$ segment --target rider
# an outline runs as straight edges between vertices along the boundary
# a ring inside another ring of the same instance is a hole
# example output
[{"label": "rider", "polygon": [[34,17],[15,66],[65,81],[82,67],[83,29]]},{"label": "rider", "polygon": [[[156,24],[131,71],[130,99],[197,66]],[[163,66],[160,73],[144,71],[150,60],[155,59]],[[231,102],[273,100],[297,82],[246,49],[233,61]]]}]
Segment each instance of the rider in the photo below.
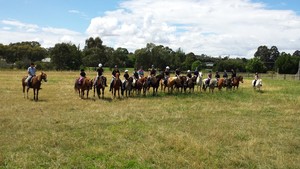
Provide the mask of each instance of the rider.
[{"label": "rider", "polygon": [[142,65],[138,71],[139,78],[145,77],[144,76],[144,71]]},{"label": "rider", "polygon": [[220,76],[217,70],[215,76],[215,77],[217,80],[218,82],[220,77]]},{"label": "rider", "polygon": [[139,78],[139,72],[138,74],[136,67],[134,70],[133,76],[135,79],[136,80],[140,79]]},{"label": "rider", "polygon": [[119,73],[120,75],[120,72],[117,65],[115,65],[115,67],[112,73],[112,78],[110,86],[110,90],[109,91],[113,90],[112,89],[113,83],[114,78],[115,80],[116,73]]},{"label": "rider", "polygon": [[85,77],[86,79],[86,74],[84,70],[85,69],[81,69],[80,76],[78,82],[79,85],[81,85],[84,79]]},{"label": "rider", "polygon": [[148,85],[150,85],[151,79],[153,77],[156,75],[156,70],[153,64],[151,67],[150,73],[150,77],[148,77]]},{"label": "rider", "polygon": [[232,82],[233,84],[235,77],[236,79],[236,71],[235,73],[234,69],[231,69],[232,74],[231,77]]},{"label": "rider", "polygon": [[[104,69],[103,71],[102,65],[100,62],[98,65],[97,71],[96,69],[97,73],[96,80],[95,79],[94,84],[95,86],[98,80],[100,76],[101,78],[103,75]],[[104,85],[107,86],[107,84]],[[105,82],[106,84],[106,81]]]},{"label": "rider", "polygon": [[125,82],[128,81],[129,77],[128,70],[125,70],[125,72],[123,76],[125,79],[123,82],[123,86],[122,86],[124,90],[125,86]]},{"label": "rider", "polygon": [[164,83],[166,85],[170,76],[170,68],[171,67],[167,66],[164,72],[165,76]]},{"label": "rider", "polygon": [[228,77],[227,71],[225,70],[224,69],[223,78],[225,79],[229,78]]},{"label": "rider", "polygon": [[191,78],[192,78],[192,75],[190,70],[188,70],[187,73],[187,78],[188,76],[187,81]]},{"label": "rider", "polygon": [[25,84],[26,82],[28,87],[29,87],[31,79],[32,79],[32,77],[36,76],[36,70],[35,65],[33,62],[30,64],[30,68],[29,66],[27,70],[28,76],[25,81]]},{"label": "rider", "polygon": [[199,72],[197,67],[194,72],[194,76],[197,78],[199,76]]},{"label": "rider", "polygon": [[208,86],[212,77],[212,72],[210,71],[209,70],[208,77],[205,83],[206,83],[207,87]]},{"label": "rider", "polygon": [[178,79],[180,75],[180,69],[178,67],[175,71],[175,74]]},{"label": "rider", "polygon": [[254,86],[255,88],[256,83],[259,78],[258,73],[256,71],[254,78],[253,88]]}]

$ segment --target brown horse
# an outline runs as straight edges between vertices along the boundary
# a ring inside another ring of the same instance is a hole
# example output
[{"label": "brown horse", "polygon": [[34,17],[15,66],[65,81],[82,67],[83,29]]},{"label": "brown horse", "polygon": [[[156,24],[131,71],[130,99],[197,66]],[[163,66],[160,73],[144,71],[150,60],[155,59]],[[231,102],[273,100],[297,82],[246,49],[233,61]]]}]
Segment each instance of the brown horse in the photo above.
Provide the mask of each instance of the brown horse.
[{"label": "brown horse", "polygon": [[95,85],[94,86],[94,98],[95,96],[95,89],[97,92],[98,97],[100,100],[101,91],[102,89],[102,98],[104,98],[104,93],[106,85],[106,79],[107,81],[106,77],[102,76],[94,79],[96,80],[94,81],[97,81]]},{"label": "brown horse", "polygon": [[133,85],[133,77],[129,77],[128,80],[126,80],[123,84],[123,88],[121,92],[123,97],[124,93],[125,91],[125,95],[126,97],[130,96],[132,88],[133,88],[132,83]]},{"label": "brown horse", "polygon": [[184,91],[183,90],[187,85],[187,77],[185,76],[180,76],[176,79],[175,80],[175,86],[177,89],[178,92],[179,90],[180,87],[180,92]]},{"label": "brown horse", "polygon": [[218,82],[218,88],[220,92],[222,88],[226,87],[226,91],[227,90],[232,88],[232,84],[231,79],[228,79],[220,78]]},{"label": "brown horse", "polygon": [[197,77],[196,76],[192,76],[194,77],[188,79],[187,82],[187,84],[184,89],[185,89],[185,92],[188,87],[190,94],[193,90],[194,93],[194,85],[195,87]]},{"label": "brown horse", "polygon": [[167,81],[166,82],[163,78],[161,81],[161,91],[163,90],[165,93],[165,89],[168,88],[168,92],[171,92],[172,94],[175,83],[175,80],[178,78],[174,77],[169,77]]},{"label": "brown horse", "polygon": [[122,83],[119,77],[121,75],[118,73],[116,73],[116,75],[113,81],[112,92],[113,97],[115,98],[116,96],[116,91],[118,94],[118,98],[120,98],[120,90]]},{"label": "brown horse", "polygon": [[143,88],[143,90],[144,96],[146,93],[146,89],[147,87],[144,88],[144,85],[147,81],[147,77],[141,77],[141,78],[137,80],[135,85],[134,89],[137,90],[137,94],[140,95]]},{"label": "brown horse", "polygon": [[237,90],[239,86],[239,82],[243,83],[243,76],[239,76],[234,78],[233,77],[232,86],[234,90],[236,86],[236,88]]},{"label": "brown horse", "polygon": [[150,86],[148,86],[153,88],[153,96],[156,95],[157,95],[157,91],[159,87],[160,80],[164,77],[162,76],[164,75],[160,74],[154,77],[151,77],[150,82]]},{"label": "brown horse", "polygon": [[[34,98],[35,101],[38,101],[38,95],[41,85],[42,80],[45,80],[43,81],[47,82],[47,74],[43,72],[41,72],[41,74],[37,76],[32,77],[31,80],[31,81],[28,87],[27,88],[27,100],[28,98],[28,92],[30,88],[33,88]],[[22,84],[24,97],[25,99],[25,86],[27,86],[27,82],[26,84],[25,79],[28,77],[26,76],[22,78]]]},{"label": "brown horse", "polygon": [[84,97],[84,93],[86,89],[87,91],[87,97],[85,98],[88,98],[89,92],[89,90],[91,90],[93,86],[93,80],[90,80],[92,79],[86,77],[86,79],[85,77],[80,85],[79,83],[79,79],[78,77],[75,81],[75,83],[74,87],[75,91],[78,91],[79,96],[82,100]]}]

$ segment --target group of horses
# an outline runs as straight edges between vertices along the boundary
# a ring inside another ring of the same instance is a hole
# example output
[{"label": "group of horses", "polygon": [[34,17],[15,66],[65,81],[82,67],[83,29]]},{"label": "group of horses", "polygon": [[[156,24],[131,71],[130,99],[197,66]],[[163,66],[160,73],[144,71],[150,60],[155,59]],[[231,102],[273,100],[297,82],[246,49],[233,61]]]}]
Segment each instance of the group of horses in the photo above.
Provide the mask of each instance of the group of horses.
[{"label": "group of horses", "polygon": [[[114,98],[118,95],[120,98],[120,91],[122,96],[128,97],[135,93],[137,95],[146,95],[147,92],[150,93],[150,88],[152,88],[152,96],[157,95],[158,89],[160,85],[161,91],[171,93],[173,93],[174,89],[178,92],[194,92],[195,87],[202,92],[208,90],[213,93],[215,88],[222,90],[222,88],[227,88],[225,90],[238,89],[240,81],[243,84],[243,76],[239,76],[234,78],[221,78],[217,79],[213,78],[208,81],[208,79],[203,79],[202,73],[200,72],[199,76],[192,76],[190,79],[186,76],[169,77],[167,80],[164,76],[165,75],[161,74],[154,76],[147,76],[136,79],[132,76],[126,80],[122,81],[120,78],[120,74],[118,72],[112,82],[112,88],[111,93]],[[79,85],[79,77],[75,81],[74,89],[79,93],[79,97],[83,99],[86,91],[86,97],[88,98],[90,90],[94,89],[94,98],[96,92],[99,99],[100,97],[104,98],[104,93],[107,81],[106,77],[102,76],[97,78],[92,79],[87,77],[82,80]],[[28,92],[30,88],[33,88],[34,98],[33,98],[36,102],[38,99],[38,95],[41,88],[41,84],[43,80],[47,83],[47,73],[42,72],[38,75],[33,77],[30,81],[29,87],[25,81],[26,76],[22,78],[22,84],[24,97],[25,99],[25,90],[26,86],[28,86],[26,91],[28,99]],[[252,85],[254,89],[260,90],[262,83],[262,79],[257,79],[254,85],[254,80],[252,81]]]},{"label": "group of horses", "polygon": [[[207,79],[203,79],[201,72],[198,76],[193,76],[190,78],[184,75],[175,77],[170,77],[166,80],[163,74],[159,74],[155,76],[147,76],[136,79],[132,76],[127,79],[122,81],[118,72],[112,82],[112,88],[111,92],[113,98],[123,96],[127,97],[134,95],[132,94],[138,95],[151,93],[151,87],[153,96],[157,95],[159,87],[161,87],[161,91],[171,93],[175,90],[178,92],[194,92],[195,86],[198,88],[196,90],[205,91],[209,88],[209,92],[214,92],[215,87],[220,90],[223,88],[230,89],[234,89],[239,87],[239,82],[243,83],[243,76],[239,76],[233,79],[229,78],[225,79],[224,78],[216,79],[210,79],[209,84]],[[104,98],[104,94],[107,78],[103,76],[94,79],[88,78],[84,78],[81,84],[78,83],[78,79],[76,79],[75,84],[75,89],[78,93],[81,98],[84,98],[85,92],[86,90],[86,96],[88,99],[89,91],[90,90],[94,89],[94,98],[96,92],[99,99],[100,97]],[[98,82],[94,83],[95,79]]]}]

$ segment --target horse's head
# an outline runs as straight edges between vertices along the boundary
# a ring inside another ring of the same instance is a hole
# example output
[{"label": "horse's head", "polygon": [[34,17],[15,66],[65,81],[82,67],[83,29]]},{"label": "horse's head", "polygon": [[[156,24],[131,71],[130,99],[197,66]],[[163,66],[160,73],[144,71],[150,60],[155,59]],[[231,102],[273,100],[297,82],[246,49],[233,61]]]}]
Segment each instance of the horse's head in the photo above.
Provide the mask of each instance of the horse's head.
[{"label": "horse's head", "polygon": [[43,72],[41,72],[41,80],[45,80],[43,81],[47,82],[47,74]]},{"label": "horse's head", "polygon": [[243,76],[239,76],[239,82],[240,80],[242,84],[243,82]]},{"label": "horse's head", "polygon": [[120,75],[119,72],[118,74],[117,72],[115,76],[118,80]]}]

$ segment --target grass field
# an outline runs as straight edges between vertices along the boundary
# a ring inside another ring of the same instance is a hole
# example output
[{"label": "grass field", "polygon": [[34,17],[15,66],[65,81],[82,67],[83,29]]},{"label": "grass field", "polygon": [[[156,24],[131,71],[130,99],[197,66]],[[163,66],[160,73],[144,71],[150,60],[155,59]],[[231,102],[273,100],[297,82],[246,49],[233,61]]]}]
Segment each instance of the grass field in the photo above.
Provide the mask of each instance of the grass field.
[{"label": "grass field", "polygon": [[26,71],[0,71],[0,105],[0,168],[300,168],[300,81],[290,81],[263,79],[263,92],[256,92],[251,88],[250,79],[246,79],[237,91],[226,92],[183,94],[167,94],[161,93],[157,96],[135,97],[112,100],[107,88],[104,100],[94,99],[91,94],[90,99],[79,99],[73,88],[74,79],[78,76],[79,72],[48,72],[48,82],[42,84],[38,103],[32,100],[32,89],[29,94],[30,99],[24,99],[21,86],[21,79]]}]

